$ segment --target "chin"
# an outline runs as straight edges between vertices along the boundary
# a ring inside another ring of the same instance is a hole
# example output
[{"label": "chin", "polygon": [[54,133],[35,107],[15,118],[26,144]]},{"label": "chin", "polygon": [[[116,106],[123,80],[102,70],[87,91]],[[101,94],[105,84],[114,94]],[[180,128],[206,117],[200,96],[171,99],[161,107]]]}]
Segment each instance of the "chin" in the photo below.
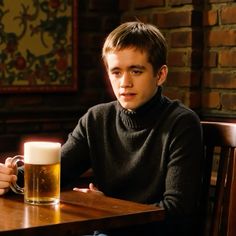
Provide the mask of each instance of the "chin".
[{"label": "chin", "polygon": [[137,107],[131,106],[126,106],[122,105],[122,107],[128,110],[133,111],[137,109]]},{"label": "chin", "polygon": [[134,111],[135,110],[141,105],[132,104],[130,103],[122,102],[120,101],[121,106],[125,109]]}]

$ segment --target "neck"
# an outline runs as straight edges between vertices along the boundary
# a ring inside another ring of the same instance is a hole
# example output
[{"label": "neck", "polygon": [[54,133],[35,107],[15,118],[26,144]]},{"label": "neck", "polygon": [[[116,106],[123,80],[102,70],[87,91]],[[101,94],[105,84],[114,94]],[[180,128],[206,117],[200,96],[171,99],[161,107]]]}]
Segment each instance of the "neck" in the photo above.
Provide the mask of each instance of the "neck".
[{"label": "neck", "polygon": [[161,88],[159,88],[155,95],[147,102],[135,110],[128,110],[120,106],[121,112],[121,118],[124,124],[127,128],[132,128],[137,129],[150,126],[156,119],[157,116],[161,111],[162,104],[163,98],[161,94]]}]

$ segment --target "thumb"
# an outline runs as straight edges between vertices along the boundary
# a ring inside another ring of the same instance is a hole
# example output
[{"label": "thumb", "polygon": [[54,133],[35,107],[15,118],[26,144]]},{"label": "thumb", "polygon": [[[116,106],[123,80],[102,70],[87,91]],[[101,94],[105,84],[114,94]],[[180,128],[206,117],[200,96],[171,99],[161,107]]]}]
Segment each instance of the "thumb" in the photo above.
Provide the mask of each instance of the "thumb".
[{"label": "thumb", "polygon": [[93,183],[90,183],[89,185],[89,189],[93,191],[99,191],[98,188],[97,189]]},{"label": "thumb", "polygon": [[90,183],[89,186],[89,190],[90,190],[95,193],[100,195],[104,195],[104,193],[102,192],[96,187],[95,186],[93,183]]},{"label": "thumb", "polygon": [[11,168],[13,173],[11,174],[17,174],[17,166],[12,164],[12,159],[13,158],[9,157],[7,158],[6,158],[5,162],[5,166],[9,168]]},{"label": "thumb", "polygon": [[6,158],[5,163],[6,166],[10,168],[12,168],[13,167],[11,163],[12,159],[13,158],[10,157]]}]

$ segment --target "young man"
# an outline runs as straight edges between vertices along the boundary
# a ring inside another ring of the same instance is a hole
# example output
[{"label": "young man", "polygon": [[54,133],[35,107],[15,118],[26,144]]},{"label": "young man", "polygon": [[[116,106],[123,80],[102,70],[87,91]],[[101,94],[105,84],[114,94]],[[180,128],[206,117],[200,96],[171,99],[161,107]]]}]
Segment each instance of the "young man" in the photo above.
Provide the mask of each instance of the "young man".
[{"label": "young man", "polygon": [[[62,149],[61,172],[61,179],[62,187],[75,187],[81,174],[92,167],[95,182],[89,185],[88,189],[75,189],[88,192],[102,193],[108,196],[144,203],[160,205],[166,209],[166,220],[161,223],[155,223],[138,227],[109,232],[108,235],[195,235],[193,224],[196,213],[201,179],[202,149],[202,138],[200,122],[196,114],[178,101],[173,101],[162,95],[162,86],[167,77],[168,69],[166,64],[167,48],[165,39],[159,30],[152,25],[139,22],[128,22],[121,25],[109,34],[104,44],[102,55],[113,90],[117,100],[109,103],[97,105],[89,109],[83,117],[79,119],[78,124],[68,138]],[[9,171],[1,165],[0,184],[3,193],[8,187],[8,181],[12,181],[8,175]]]}]

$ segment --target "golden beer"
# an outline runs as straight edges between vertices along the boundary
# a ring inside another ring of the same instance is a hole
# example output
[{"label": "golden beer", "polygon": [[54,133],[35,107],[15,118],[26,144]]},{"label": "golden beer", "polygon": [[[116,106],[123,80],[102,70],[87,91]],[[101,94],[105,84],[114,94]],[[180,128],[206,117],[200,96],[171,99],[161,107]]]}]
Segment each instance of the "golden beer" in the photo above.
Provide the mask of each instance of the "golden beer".
[{"label": "golden beer", "polygon": [[25,197],[25,202],[33,204],[54,204],[58,202],[59,202],[60,196],[60,163],[48,164],[31,164],[25,163],[24,167],[25,169],[24,180],[25,194],[24,199]]},{"label": "golden beer", "polygon": [[24,202],[32,204],[55,204],[59,202],[60,198],[60,165],[61,145],[60,143],[50,142],[25,142],[24,145],[24,167],[25,165],[24,174]]},{"label": "golden beer", "polygon": [[16,182],[12,182],[10,186],[13,191],[18,194],[24,194],[24,202],[32,204],[57,204],[60,200],[60,170],[61,148],[61,144],[56,142],[32,141],[34,142],[24,142],[24,156],[20,155],[17,155],[12,158],[11,161],[12,166],[17,166],[18,162],[24,162],[24,188],[20,187]]}]

